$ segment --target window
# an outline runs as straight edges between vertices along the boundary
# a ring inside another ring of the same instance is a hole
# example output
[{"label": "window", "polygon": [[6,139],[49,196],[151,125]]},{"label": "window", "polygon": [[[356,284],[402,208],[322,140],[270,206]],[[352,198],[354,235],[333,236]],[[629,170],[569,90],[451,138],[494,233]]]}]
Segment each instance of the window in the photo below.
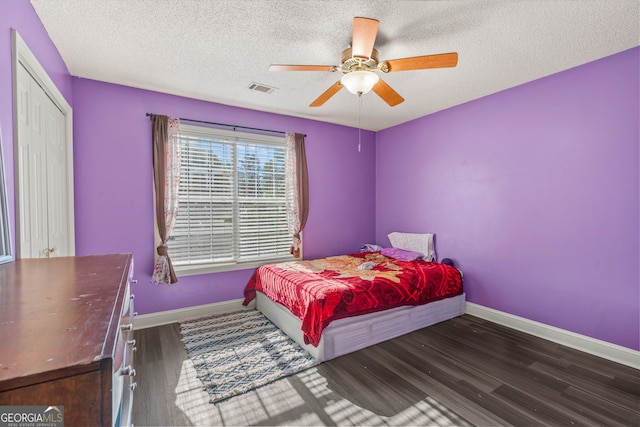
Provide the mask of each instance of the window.
[{"label": "window", "polygon": [[284,137],[264,136],[181,124],[178,136],[181,152],[180,184],[178,193],[179,205],[175,228],[168,243],[170,256],[177,271],[197,273],[247,268],[278,260],[293,259],[290,253],[291,236],[287,227],[285,188],[285,146]]}]

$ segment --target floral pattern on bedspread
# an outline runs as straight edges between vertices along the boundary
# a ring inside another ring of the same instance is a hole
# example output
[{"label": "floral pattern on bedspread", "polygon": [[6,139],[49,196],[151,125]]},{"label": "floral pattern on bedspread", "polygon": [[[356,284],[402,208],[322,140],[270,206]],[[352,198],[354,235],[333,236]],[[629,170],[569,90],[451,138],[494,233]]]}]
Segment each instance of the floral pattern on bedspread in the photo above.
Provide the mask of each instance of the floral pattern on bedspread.
[{"label": "floral pattern on bedspread", "polygon": [[[376,252],[369,252],[304,261],[295,261],[259,267],[246,286],[244,306],[254,299],[257,291],[264,293],[270,299],[283,305],[302,321],[302,330],[306,343],[317,346],[324,328],[333,320],[408,305],[419,305],[449,297],[459,295],[463,292],[461,275],[456,268],[439,263],[422,261],[403,261],[386,257]],[[365,262],[374,262],[375,266],[368,270],[357,268]]]}]

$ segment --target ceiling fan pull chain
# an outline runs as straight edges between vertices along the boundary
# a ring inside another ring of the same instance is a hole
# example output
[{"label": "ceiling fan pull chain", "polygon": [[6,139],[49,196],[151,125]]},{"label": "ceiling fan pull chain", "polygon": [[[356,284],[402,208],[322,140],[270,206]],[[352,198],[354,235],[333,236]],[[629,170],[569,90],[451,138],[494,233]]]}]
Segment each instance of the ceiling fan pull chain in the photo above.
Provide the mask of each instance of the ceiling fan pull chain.
[{"label": "ceiling fan pull chain", "polygon": [[361,117],[362,97],[362,93],[360,93],[359,95],[358,93],[359,102],[358,121],[358,152],[361,152]]}]

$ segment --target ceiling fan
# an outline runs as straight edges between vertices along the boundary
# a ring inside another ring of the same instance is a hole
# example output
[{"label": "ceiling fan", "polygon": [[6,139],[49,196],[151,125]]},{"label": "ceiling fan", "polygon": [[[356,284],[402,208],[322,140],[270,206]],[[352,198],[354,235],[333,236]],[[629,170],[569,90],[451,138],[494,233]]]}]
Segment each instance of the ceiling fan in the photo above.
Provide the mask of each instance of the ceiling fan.
[{"label": "ceiling fan", "polygon": [[458,56],[456,52],[441,54],[419,56],[392,60],[379,61],[379,52],[374,48],[380,21],[374,19],[354,16],[352,30],[352,40],[351,47],[346,49],[342,53],[341,64],[337,66],[315,65],[293,65],[273,64],[269,66],[269,71],[327,71],[332,72],[341,71],[345,75],[309,105],[312,107],[317,107],[322,105],[345,86],[352,93],[359,95],[365,94],[372,90],[392,107],[403,102],[405,98],[401,96],[377,75],[376,70],[385,73],[400,71],[436,68],[456,67],[458,60]]}]

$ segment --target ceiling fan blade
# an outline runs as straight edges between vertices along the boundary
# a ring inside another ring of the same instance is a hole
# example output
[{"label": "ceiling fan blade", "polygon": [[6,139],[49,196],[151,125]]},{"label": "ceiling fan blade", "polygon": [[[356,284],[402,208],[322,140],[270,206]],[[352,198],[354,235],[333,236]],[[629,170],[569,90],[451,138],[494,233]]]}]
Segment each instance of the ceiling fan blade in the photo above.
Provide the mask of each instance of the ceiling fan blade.
[{"label": "ceiling fan blade", "polygon": [[379,21],[372,18],[354,17],[352,31],[352,55],[357,58],[368,59],[370,58],[373,50],[379,26]]},{"label": "ceiling fan blade", "polygon": [[273,64],[269,66],[269,71],[336,71],[336,66],[312,65],[293,65],[277,64]]},{"label": "ceiling fan blade", "polygon": [[372,89],[379,96],[392,107],[404,102],[404,98],[401,96],[385,82],[381,79],[379,79],[378,83],[375,84]]},{"label": "ceiling fan blade", "polygon": [[310,104],[310,107],[317,107],[321,106],[329,99],[334,95],[343,88],[342,82],[338,81],[328,89],[315,100]]},{"label": "ceiling fan blade", "polygon": [[458,55],[455,51],[451,53],[429,55],[384,61],[381,66],[380,69],[385,72],[391,72],[422,69],[454,67],[458,64]]}]

